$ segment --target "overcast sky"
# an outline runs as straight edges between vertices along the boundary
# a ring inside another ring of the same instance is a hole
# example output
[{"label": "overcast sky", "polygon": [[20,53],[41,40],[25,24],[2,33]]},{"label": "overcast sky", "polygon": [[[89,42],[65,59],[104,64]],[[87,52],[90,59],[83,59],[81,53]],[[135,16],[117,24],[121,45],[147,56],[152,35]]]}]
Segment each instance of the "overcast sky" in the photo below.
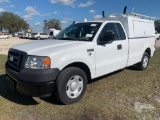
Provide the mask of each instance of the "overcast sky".
[{"label": "overcast sky", "polygon": [[160,0],[0,0],[0,12],[7,11],[7,12],[11,12],[17,14],[22,18],[26,20],[30,25],[30,26],[33,30],[34,31],[39,32],[43,31],[43,27],[44,25],[43,21],[45,20],[52,19],[59,19],[62,24],[62,28],[64,28],[69,25],[74,21],[80,22],[84,20],[84,18],[89,19],[87,20],[93,19],[93,14],[96,18],[97,17],[101,16],[102,11],[104,10],[106,15],[108,15],[112,13],[122,13],[123,11],[124,6],[128,6],[127,13],[131,13],[133,6],[134,8],[134,12],[151,16],[155,17],[160,18]]}]

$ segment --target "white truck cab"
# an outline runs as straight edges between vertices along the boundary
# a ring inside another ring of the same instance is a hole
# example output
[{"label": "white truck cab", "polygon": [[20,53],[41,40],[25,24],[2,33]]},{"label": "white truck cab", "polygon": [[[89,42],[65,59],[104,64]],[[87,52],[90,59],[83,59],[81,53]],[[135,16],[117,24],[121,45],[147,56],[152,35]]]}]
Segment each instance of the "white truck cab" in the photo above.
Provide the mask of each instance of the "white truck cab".
[{"label": "white truck cab", "polygon": [[63,30],[53,39],[42,41],[35,41],[35,42],[18,45],[11,48],[8,53],[8,60],[6,63],[6,73],[11,83],[12,87],[22,94],[30,96],[42,97],[46,97],[50,96],[54,93],[59,101],[60,101],[64,104],[71,104],[76,102],[80,100],[84,94],[87,86],[88,81],[93,79],[129,66],[136,66],[138,70],[143,70],[147,68],[149,62],[149,58],[153,57],[155,50],[155,34],[154,21],[146,19],[142,19],[138,16],[132,15],[127,15],[125,14],[119,17],[106,17],[99,20],[96,20],[79,23],[75,23]]}]

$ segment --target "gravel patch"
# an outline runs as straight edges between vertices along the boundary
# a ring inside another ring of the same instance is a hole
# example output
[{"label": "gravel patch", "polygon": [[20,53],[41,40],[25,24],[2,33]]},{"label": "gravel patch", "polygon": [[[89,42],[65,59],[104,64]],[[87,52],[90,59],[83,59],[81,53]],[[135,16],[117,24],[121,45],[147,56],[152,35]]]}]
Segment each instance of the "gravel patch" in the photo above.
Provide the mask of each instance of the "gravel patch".
[{"label": "gravel patch", "polygon": [[153,105],[144,103],[136,102],[135,103],[135,107],[136,111],[141,112],[144,110],[148,110],[146,111],[150,110],[149,111],[156,109],[155,108]]},{"label": "gravel patch", "polygon": [[152,95],[153,94],[147,96],[152,100],[156,101],[160,103],[160,96]]},{"label": "gravel patch", "polygon": [[11,48],[13,46],[20,44],[34,41],[35,40],[25,39],[21,39],[17,37],[13,37],[9,39],[0,39],[0,54],[4,54],[7,55],[9,48]]}]

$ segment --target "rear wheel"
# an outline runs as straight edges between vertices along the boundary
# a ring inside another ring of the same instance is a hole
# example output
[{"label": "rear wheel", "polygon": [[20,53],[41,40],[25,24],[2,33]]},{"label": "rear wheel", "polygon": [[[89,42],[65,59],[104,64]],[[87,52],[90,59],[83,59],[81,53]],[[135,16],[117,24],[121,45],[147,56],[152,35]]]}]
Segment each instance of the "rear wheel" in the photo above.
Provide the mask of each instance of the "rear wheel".
[{"label": "rear wheel", "polygon": [[141,62],[140,62],[136,65],[137,69],[142,70],[146,69],[148,65],[149,61],[149,55],[146,51],[143,55],[142,60],[141,58]]},{"label": "rear wheel", "polygon": [[40,40],[42,38],[38,37],[37,36],[37,40]]},{"label": "rear wheel", "polygon": [[79,69],[81,68],[74,67],[70,67],[65,69],[59,74],[59,75],[56,81],[56,87],[55,94],[58,100],[64,104],[72,104],[80,100],[83,96],[86,90],[87,84],[87,79],[86,75],[83,70]]}]

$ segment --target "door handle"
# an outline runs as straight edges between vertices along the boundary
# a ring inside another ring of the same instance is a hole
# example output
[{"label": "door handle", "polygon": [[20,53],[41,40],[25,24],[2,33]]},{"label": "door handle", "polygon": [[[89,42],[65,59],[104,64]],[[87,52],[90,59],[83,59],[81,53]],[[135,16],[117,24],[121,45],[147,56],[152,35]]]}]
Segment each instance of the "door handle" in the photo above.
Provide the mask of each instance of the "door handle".
[{"label": "door handle", "polygon": [[87,49],[87,52],[93,52],[95,50],[93,49]]},{"label": "door handle", "polygon": [[122,45],[117,45],[117,50],[121,50],[122,49]]}]

